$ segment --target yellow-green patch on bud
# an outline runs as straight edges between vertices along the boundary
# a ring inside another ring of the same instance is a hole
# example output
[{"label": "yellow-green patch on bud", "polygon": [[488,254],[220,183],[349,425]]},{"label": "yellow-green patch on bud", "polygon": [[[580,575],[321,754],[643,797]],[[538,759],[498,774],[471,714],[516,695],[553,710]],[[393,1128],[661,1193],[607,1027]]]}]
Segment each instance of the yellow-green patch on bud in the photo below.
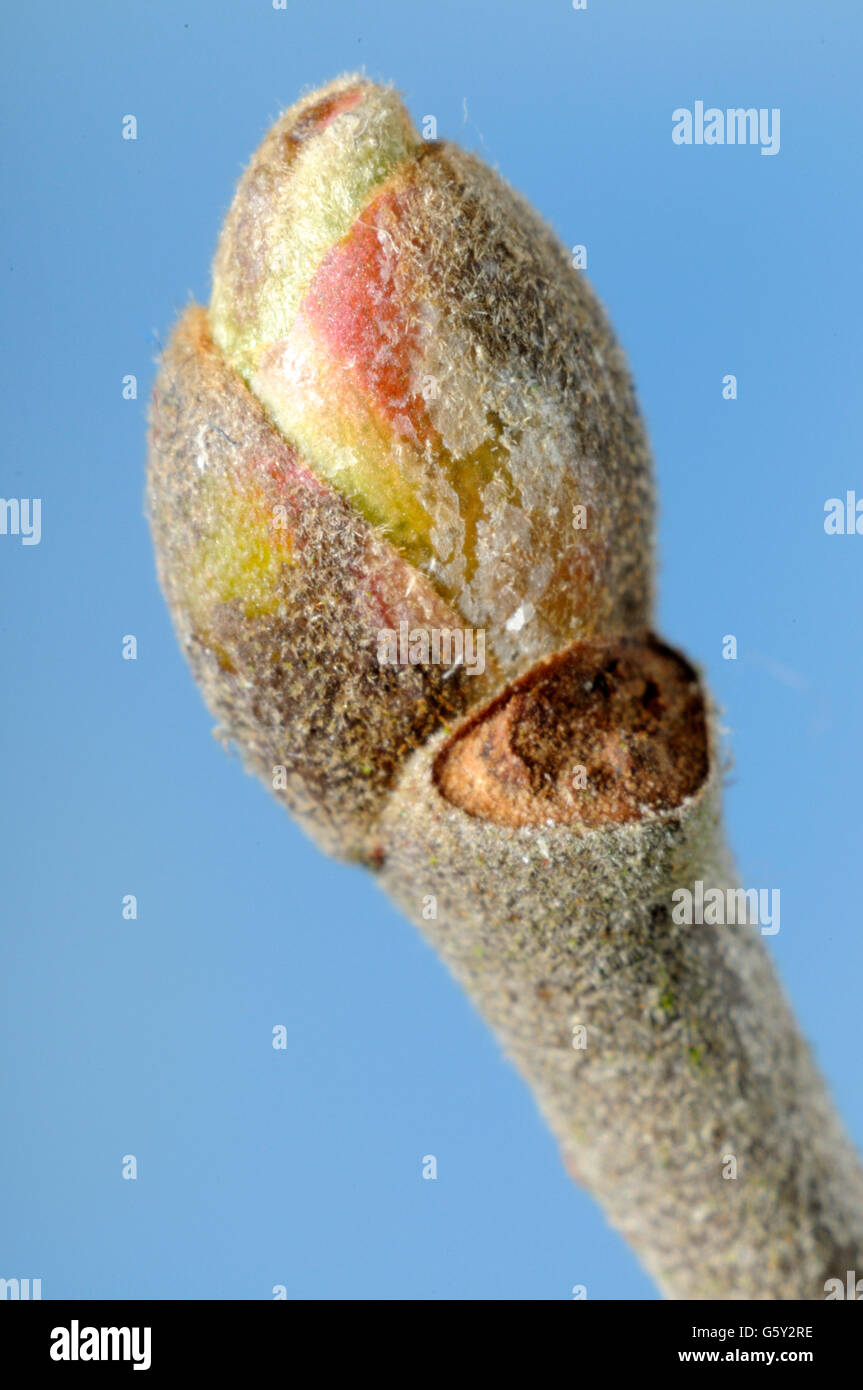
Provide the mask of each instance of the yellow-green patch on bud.
[{"label": "yellow-green patch on bud", "polygon": [[[477,662],[474,668],[397,659],[400,634],[454,632],[460,621],[441,597],[338,493],[317,478],[267,419],[261,407],[212,343],[204,310],[193,306],[180,321],[163,356],[152,408],[149,473],[149,510],[161,581],[183,650],[223,736],[237,744],[248,764],[325,848],[347,857],[364,857],[367,837],[402,765],[414,749],[494,689],[501,680],[492,660]],[[394,644],[396,660],[381,660]]]}]

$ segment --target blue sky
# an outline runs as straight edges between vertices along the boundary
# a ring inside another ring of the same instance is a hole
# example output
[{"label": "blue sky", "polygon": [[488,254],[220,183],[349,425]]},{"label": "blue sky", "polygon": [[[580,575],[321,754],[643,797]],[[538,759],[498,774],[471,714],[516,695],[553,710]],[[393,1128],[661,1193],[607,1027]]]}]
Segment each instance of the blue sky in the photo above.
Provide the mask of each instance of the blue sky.
[{"label": "blue sky", "polygon": [[[211,736],[212,723],[187,673],[158,590],[143,508],[146,408],[159,344],[189,296],[206,303],[214,242],[238,174],[271,120],[305,88],[356,66],[399,85],[416,120],[434,113],[440,133],[480,152],[538,207],[567,244],[588,246],[588,272],[628,353],[652,439],[660,495],[661,633],[702,664],[723,711],[734,763],[727,794],[729,829],[745,883],[780,887],[783,927],[769,945],[854,1136],[863,1142],[859,1055],[861,801],[861,537],[825,535],[824,501],[863,487],[860,351],[860,9],[851,3],[615,3],[399,2],[293,4],[48,4],[7,7],[2,156],[4,304],[1,496],[42,498],[41,543],[1,535],[3,1033],[0,1276],[42,1277],[44,1297],[269,1298],[276,1283],[300,1298],[566,1298],[581,1283],[591,1298],[652,1299],[656,1290],[589,1198],[570,1183],[525,1088],[436,958],[361,872],[324,859]],[[694,104],[781,108],[781,149],[675,146],[671,113]],[[438,1182],[420,1178],[425,1153],[438,1156]],[[723,635],[738,636],[738,661],[722,660]],[[121,660],[123,635],[137,636],[138,660]],[[722,400],[724,374],[738,376],[738,400]],[[137,1156],[138,1180],[122,1181],[123,1155]],[[138,140],[120,138],[125,114],[137,116]],[[138,376],[138,400],[121,398],[125,374]],[[288,1028],[287,1050],[271,1049],[273,1025]],[[138,896],[137,921],[120,914],[127,893]]]}]

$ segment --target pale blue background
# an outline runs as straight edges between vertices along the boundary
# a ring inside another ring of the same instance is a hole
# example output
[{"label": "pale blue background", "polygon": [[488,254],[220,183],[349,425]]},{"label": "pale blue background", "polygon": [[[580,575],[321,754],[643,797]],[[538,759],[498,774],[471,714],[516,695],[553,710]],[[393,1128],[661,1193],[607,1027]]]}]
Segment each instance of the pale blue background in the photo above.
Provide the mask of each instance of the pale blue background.
[{"label": "pale blue background", "polygon": [[[549,218],[567,244],[587,243],[590,275],[627,349],[652,435],[661,495],[661,631],[703,663],[725,710],[737,766],[727,797],[731,832],[747,884],[781,887],[783,929],[770,945],[858,1142],[863,1140],[860,1082],[861,644],[863,538],[826,538],[823,501],[863,483],[861,459],[860,97],[861,21],[856,3],[724,2],[518,3],[451,0],[348,3],[112,3],[9,5],[5,9],[2,272],[5,289],[1,495],[43,497],[42,545],[2,537],[3,1018],[0,1276],[42,1277],[44,1296],[267,1298],[277,1282],[293,1296],[565,1299],[582,1282],[592,1298],[655,1298],[654,1288],[590,1200],[569,1182],[529,1096],[440,964],[360,872],[328,863],[210,737],[211,722],[180,657],[156,583],[143,506],[145,413],[158,344],[189,295],[207,301],[209,257],[237,175],[270,121],[306,87],[357,65],[399,84],[415,117],[436,114],[441,132],[483,152]],[[781,153],[673,146],[670,112],[694,103],[782,108]],[[723,373],[739,375],[740,400],[721,400]],[[121,896],[138,894],[138,922],[121,920]],[[421,1156],[438,1155],[439,1181],[420,1179]],[[138,662],[120,660],[123,634],[138,635]],[[740,640],[737,664],[720,659],[724,633]],[[138,374],[139,400],[121,400],[121,377]],[[139,1158],[137,1183],[119,1177],[124,1153]],[[273,1024],[288,1026],[289,1051],[271,1050]],[[138,116],[138,142],[120,139],[124,114]]]}]

